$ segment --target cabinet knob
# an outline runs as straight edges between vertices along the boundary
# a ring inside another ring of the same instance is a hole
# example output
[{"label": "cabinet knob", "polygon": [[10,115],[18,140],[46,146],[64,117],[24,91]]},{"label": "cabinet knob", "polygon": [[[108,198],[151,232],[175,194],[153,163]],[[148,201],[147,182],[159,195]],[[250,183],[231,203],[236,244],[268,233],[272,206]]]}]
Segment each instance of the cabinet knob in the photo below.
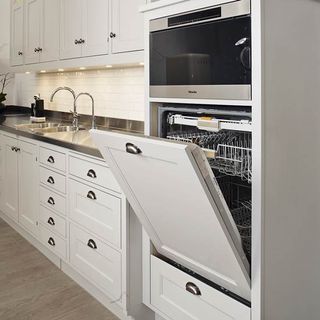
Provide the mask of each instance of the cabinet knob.
[{"label": "cabinet knob", "polygon": [[91,248],[92,249],[96,250],[97,248],[97,246],[94,240],[90,239],[87,244],[87,246]]},{"label": "cabinet knob", "polygon": [[198,286],[191,282],[188,282],[186,285],[186,291],[187,291],[196,296],[201,296],[201,292]]},{"label": "cabinet knob", "polygon": [[98,177],[97,176],[94,170],[92,169],[90,169],[87,174],[87,176],[94,179]]},{"label": "cabinet knob", "polygon": [[39,50],[40,49],[36,48],[35,47],[34,52],[38,52]]},{"label": "cabinet knob", "polygon": [[55,246],[55,242],[53,238],[51,236],[48,241],[48,244],[54,247]]},{"label": "cabinet knob", "polygon": [[76,39],[74,42],[76,45],[80,43],[80,41]]},{"label": "cabinet knob", "polygon": [[53,156],[49,156],[49,158],[47,160],[48,163],[53,164],[55,163],[54,157]]},{"label": "cabinet knob", "polygon": [[40,47],[38,47],[38,52],[42,52],[44,50]]},{"label": "cabinet knob", "polygon": [[89,191],[87,195],[87,199],[88,198],[91,200],[97,200],[97,198],[94,192],[93,191]]},{"label": "cabinet knob", "polygon": [[21,56],[23,55],[23,52],[22,51],[18,51],[18,55]]},{"label": "cabinet knob", "polygon": [[81,44],[85,43],[85,40],[81,38],[79,41],[80,45]]},{"label": "cabinet knob", "polygon": [[112,32],[110,34],[110,38],[115,38],[116,36],[116,34]]},{"label": "cabinet knob", "polygon": [[48,220],[48,224],[52,225],[50,226],[55,226],[55,222],[53,218],[51,216]]},{"label": "cabinet knob", "polygon": [[50,184],[54,184],[55,182],[53,177],[51,175],[47,180],[48,183]]}]

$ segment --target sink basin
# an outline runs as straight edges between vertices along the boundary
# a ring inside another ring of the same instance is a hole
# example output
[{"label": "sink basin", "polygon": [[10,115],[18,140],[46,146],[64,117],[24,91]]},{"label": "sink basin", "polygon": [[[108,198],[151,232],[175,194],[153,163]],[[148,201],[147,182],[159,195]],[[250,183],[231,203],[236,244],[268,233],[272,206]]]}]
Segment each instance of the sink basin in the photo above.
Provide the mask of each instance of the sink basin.
[{"label": "sink basin", "polygon": [[29,130],[33,131],[34,129],[51,128],[57,127],[61,124],[57,123],[32,123],[28,124],[24,124],[16,125],[16,128],[19,129]]},{"label": "sink basin", "polygon": [[[76,131],[73,126],[56,126],[54,127],[48,127],[33,129],[33,132],[44,135],[44,134],[51,133],[68,132],[72,132]],[[79,130],[85,130],[85,128],[83,127],[79,127]]]}]

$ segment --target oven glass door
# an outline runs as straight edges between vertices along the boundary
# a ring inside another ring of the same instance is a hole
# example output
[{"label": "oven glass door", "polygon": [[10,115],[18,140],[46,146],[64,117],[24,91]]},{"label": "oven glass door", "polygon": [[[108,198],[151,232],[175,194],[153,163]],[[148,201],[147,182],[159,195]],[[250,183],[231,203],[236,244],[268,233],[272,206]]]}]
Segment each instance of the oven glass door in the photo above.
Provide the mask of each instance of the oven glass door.
[{"label": "oven glass door", "polygon": [[[151,96],[175,95],[175,97],[192,93],[196,95],[198,90],[204,98],[250,99],[251,71],[251,17],[247,15],[234,18],[180,27],[152,32],[150,36],[150,82]],[[182,86],[187,90],[180,92]],[[219,94],[219,87],[223,91]],[[241,88],[243,93],[238,93]],[[213,98],[210,94],[217,95]]]},{"label": "oven glass door", "polygon": [[188,268],[228,290],[249,301],[250,297],[250,267],[241,245],[241,240],[238,231],[202,149],[193,144],[176,143],[167,140],[105,131],[91,130],[92,137],[113,173],[136,214],[150,237],[158,252],[170,259]]}]

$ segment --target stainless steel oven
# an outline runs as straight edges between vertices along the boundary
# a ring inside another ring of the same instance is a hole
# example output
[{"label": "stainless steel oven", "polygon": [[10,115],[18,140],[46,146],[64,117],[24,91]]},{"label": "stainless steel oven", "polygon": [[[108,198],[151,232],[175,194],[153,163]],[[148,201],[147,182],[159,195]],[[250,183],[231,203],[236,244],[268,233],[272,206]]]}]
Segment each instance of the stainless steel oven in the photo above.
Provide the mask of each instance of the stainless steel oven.
[{"label": "stainless steel oven", "polygon": [[251,13],[250,0],[239,0],[219,6],[204,9],[200,11],[190,12],[150,21],[150,97],[169,98],[221,99],[236,100],[251,100]]}]

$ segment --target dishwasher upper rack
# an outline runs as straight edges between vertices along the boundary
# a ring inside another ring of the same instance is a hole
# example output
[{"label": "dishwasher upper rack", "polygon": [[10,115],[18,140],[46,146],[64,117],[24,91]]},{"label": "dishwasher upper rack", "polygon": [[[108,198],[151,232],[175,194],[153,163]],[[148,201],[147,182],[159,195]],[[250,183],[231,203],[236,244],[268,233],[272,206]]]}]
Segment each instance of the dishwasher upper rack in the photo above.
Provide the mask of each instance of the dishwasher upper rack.
[{"label": "dishwasher upper rack", "polygon": [[226,130],[222,130],[217,132],[195,131],[185,131],[168,133],[167,139],[196,144],[203,148],[208,158],[211,167],[226,175],[235,176],[239,177],[243,180],[251,183],[252,179],[252,137],[251,133],[247,132],[232,131]]}]

